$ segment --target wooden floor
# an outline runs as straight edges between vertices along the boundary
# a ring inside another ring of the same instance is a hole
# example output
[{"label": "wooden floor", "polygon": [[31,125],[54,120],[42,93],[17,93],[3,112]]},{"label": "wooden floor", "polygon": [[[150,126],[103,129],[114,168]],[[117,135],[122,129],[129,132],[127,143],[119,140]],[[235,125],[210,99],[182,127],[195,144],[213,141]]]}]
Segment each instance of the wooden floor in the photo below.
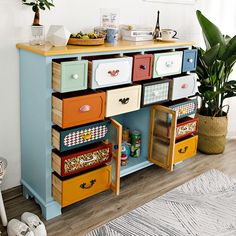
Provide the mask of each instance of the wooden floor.
[{"label": "wooden floor", "polygon": [[[161,195],[191,179],[211,169],[217,169],[229,175],[236,177],[236,140],[229,140],[226,147],[225,153],[221,155],[207,156],[208,155],[198,154],[196,158],[192,158],[176,166],[173,172],[167,172],[155,166],[152,166],[125,177],[121,181],[121,192],[119,196],[115,196],[109,191],[97,195],[78,203],[64,209],[62,215],[46,222],[44,220],[49,235],[62,236],[72,236],[83,235],[90,230],[111,220],[147,202]],[[40,215],[40,209],[33,199],[27,200],[22,196],[16,198],[5,203],[7,214],[9,219],[14,218],[20,219],[20,216],[23,212],[28,211]],[[6,230],[1,226],[2,235],[7,235]]]}]

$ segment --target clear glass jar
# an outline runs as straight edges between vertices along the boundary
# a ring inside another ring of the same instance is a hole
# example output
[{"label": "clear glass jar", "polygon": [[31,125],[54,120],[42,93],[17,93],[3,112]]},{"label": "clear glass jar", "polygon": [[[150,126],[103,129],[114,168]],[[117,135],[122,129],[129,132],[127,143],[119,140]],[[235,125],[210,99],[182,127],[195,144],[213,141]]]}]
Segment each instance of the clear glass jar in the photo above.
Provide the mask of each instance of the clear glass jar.
[{"label": "clear glass jar", "polygon": [[30,29],[30,44],[33,45],[44,45],[45,43],[45,30],[44,26],[31,26]]}]

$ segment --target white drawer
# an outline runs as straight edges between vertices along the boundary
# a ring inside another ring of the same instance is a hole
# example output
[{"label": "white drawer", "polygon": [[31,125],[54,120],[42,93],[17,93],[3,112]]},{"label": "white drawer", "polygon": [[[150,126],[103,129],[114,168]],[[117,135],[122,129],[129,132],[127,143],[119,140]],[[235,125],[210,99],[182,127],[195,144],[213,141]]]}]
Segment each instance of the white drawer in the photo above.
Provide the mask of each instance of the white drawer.
[{"label": "white drawer", "polygon": [[101,59],[97,60],[93,60],[89,62],[89,87],[93,89],[114,86],[123,84],[127,84],[131,83],[132,65],[132,57],[121,57],[123,58]]},{"label": "white drawer", "polygon": [[172,86],[170,87],[172,87],[170,95],[170,100],[176,100],[182,98],[184,98],[190,96],[195,95],[195,94],[197,90],[197,75],[194,73],[192,73],[192,74],[184,76],[178,77],[173,78],[171,82]]},{"label": "white drawer", "polygon": [[183,52],[181,51],[177,52],[160,53],[154,54],[153,76],[153,78],[161,77],[166,76],[178,74],[180,74],[182,69],[182,62]]},{"label": "white drawer", "polygon": [[106,112],[105,116],[108,117],[133,111],[138,110],[140,107],[141,93],[141,85],[137,85],[133,86],[110,90],[107,91],[107,97]]}]

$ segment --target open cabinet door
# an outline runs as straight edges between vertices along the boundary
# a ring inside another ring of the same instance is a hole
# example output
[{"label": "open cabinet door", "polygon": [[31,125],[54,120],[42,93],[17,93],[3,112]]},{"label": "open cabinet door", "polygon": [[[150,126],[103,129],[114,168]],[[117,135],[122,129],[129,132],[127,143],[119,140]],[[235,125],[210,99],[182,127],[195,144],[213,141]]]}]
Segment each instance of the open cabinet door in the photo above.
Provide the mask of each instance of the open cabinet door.
[{"label": "open cabinet door", "polygon": [[122,134],[122,125],[118,122],[112,118],[110,118],[111,122],[111,133],[109,141],[110,142],[113,144],[112,164],[112,179],[111,188],[113,192],[117,195],[119,195],[120,187],[120,176],[121,158],[121,154]]},{"label": "open cabinet door", "polygon": [[149,161],[167,170],[172,171],[174,162],[174,149],[176,133],[177,116],[175,111],[172,110],[167,107],[160,105],[156,105],[152,107],[150,117],[150,125],[149,148],[149,158],[148,156]]}]

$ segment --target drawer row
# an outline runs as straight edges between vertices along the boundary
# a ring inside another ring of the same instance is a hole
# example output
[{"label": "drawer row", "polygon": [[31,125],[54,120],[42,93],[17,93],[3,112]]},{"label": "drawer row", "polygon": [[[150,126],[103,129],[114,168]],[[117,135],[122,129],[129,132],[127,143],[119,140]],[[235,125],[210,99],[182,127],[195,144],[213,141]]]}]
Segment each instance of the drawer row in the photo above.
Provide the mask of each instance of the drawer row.
[{"label": "drawer row", "polygon": [[195,95],[196,91],[197,75],[193,73],[188,75],[175,77],[173,78],[154,82],[128,86],[104,91],[88,91],[81,93],[54,93],[52,97],[52,118],[53,122],[63,129],[84,124],[101,120],[105,117],[109,117],[133,111],[140,109],[140,107],[158,103],[162,103],[170,100],[175,101],[179,99]]},{"label": "drawer row", "polygon": [[55,59],[52,64],[52,86],[55,91],[62,93],[83,90],[88,89],[86,88],[96,89],[132,83],[132,81],[141,81],[153,78],[158,78],[167,76],[180,74],[183,72],[193,71],[196,69],[197,55],[197,50],[194,49],[189,50],[149,54],[124,56],[114,56],[112,58],[104,56],[100,57],[87,57],[81,60],[73,59]]}]

